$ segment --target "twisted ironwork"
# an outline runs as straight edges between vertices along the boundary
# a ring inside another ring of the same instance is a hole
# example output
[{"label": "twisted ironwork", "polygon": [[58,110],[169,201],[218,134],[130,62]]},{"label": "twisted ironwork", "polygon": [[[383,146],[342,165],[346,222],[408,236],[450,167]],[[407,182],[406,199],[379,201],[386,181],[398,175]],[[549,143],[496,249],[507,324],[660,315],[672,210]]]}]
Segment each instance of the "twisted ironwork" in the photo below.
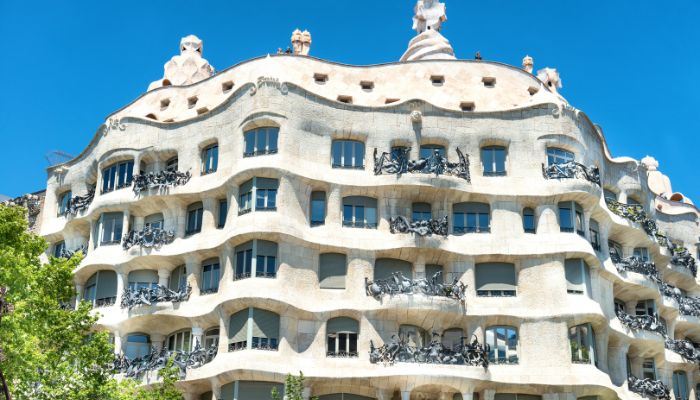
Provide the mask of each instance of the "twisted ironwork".
[{"label": "twisted ironwork", "polygon": [[409,173],[435,174],[436,177],[443,174],[459,177],[471,183],[469,168],[470,164],[468,155],[464,155],[459,148],[456,148],[459,162],[454,163],[450,162],[436,150],[433,153],[430,157],[417,160],[409,160],[410,148],[402,148],[394,149],[392,154],[384,152],[378,157],[378,151],[375,147],[373,156],[374,160],[374,171],[375,175],[389,174],[394,174],[400,177],[402,174]]},{"label": "twisted ironwork", "polygon": [[175,237],[175,232],[171,230],[170,232],[160,228],[153,228],[147,225],[142,231],[130,231],[122,237],[122,246],[125,251],[137,245],[143,248],[159,248],[174,241]]},{"label": "twisted ironwork", "polygon": [[638,316],[629,314],[624,311],[625,310],[617,309],[616,314],[621,323],[630,329],[635,330],[644,330],[657,333],[666,338],[666,329],[657,315],[646,315]]},{"label": "twisted ironwork", "polygon": [[438,220],[433,219],[429,220],[424,220],[410,221],[404,216],[391,217],[389,223],[391,234],[402,233],[414,233],[422,237],[434,235],[448,236],[448,218],[446,216]]},{"label": "twisted ironwork", "polygon": [[76,196],[71,198],[70,203],[67,210],[67,214],[75,215],[88,209],[90,205],[94,199],[95,193],[95,188],[90,188],[87,193],[83,196]]},{"label": "twisted ironwork", "polygon": [[392,364],[397,362],[442,364],[455,365],[481,366],[487,370],[489,363],[488,357],[489,347],[480,344],[475,334],[472,342],[465,343],[465,337],[461,337],[461,343],[450,349],[445,347],[440,340],[441,336],[433,331],[433,338],[429,346],[418,348],[409,344],[410,339],[400,335],[393,335],[391,342],[375,348],[373,341],[370,341],[370,363],[375,364],[379,363]]},{"label": "twisted ironwork", "polygon": [[33,228],[36,222],[38,216],[41,211],[42,198],[37,195],[33,194],[25,194],[25,195],[8,200],[4,201],[2,204],[9,206],[18,206],[27,209],[27,217],[29,228]]},{"label": "twisted ironwork", "polygon": [[649,217],[645,211],[643,206],[636,204],[628,204],[622,203],[609,199],[605,199],[608,209],[618,216],[640,224],[648,235],[656,237],[658,241],[664,245],[668,242],[667,238],[658,232],[658,227],[655,221]]},{"label": "twisted ironwork", "polygon": [[132,360],[121,354],[115,356],[112,366],[112,370],[116,373],[123,373],[127,377],[137,378],[141,377],[144,373],[161,369],[165,367],[169,359],[173,359],[173,364],[179,368],[181,380],[185,377],[188,368],[196,369],[210,362],[216,357],[218,350],[218,345],[214,344],[206,348],[201,347],[198,340],[192,352],[170,351],[164,348],[159,351],[153,347],[147,355]]},{"label": "twisted ironwork", "polygon": [[682,315],[700,317],[700,298],[696,297],[684,296],[681,290],[665,282],[659,283],[660,291],[665,297],[670,298],[676,301],[679,307],[679,310]]},{"label": "twisted ironwork", "polygon": [[[4,315],[6,315],[14,311],[14,306],[8,302],[6,297],[8,289],[4,287],[0,287],[0,322]],[[2,369],[0,369],[0,383],[5,400],[11,400],[11,396],[9,390],[9,388],[5,379]],[[0,343],[0,360],[4,360],[4,353]]]},{"label": "twisted ironwork", "polygon": [[654,263],[650,261],[644,261],[639,258],[634,256],[623,258],[621,258],[615,250],[610,250],[610,256],[611,260],[615,265],[618,272],[628,271],[641,274],[657,284],[663,281],[662,280],[661,276]]},{"label": "twisted ironwork", "polygon": [[88,246],[87,244],[83,244],[83,245],[71,251],[66,249],[65,247],[62,248],[60,253],[59,256],[60,258],[69,259],[73,257],[76,253],[81,252],[84,257],[88,254]]},{"label": "twisted ironwork", "polygon": [[584,179],[601,187],[599,168],[594,166],[588,167],[577,162],[572,161],[565,163],[548,165],[547,167],[543,162],[542,167],[543,176],[547,179]]},{"label": "twisted ironwork", "polygon": [[365,277],[366,294],[379,300],[384,295],[409,294],[423,294],[429,296],[440,296],[455,299],[464,302],[466,297],[466,285],[455,278],[451,284],[443,284],[441,278],[442,272],[438,271],[429,279],[424,278],[416,279],[411,279],[407,278],[400,272],[394,272],[390,278],[371,281]]},{"label": "twisted ironwork", "polygon": [[150,189],[157,189],[158,191],[162,191],[168,188],[172,187],[185,185],[191,178],[191,173],[188,171],[184,173],[179,171],[164,170],[156,173],[151,172],[143,174],[135,175],[133,178],[133,191],[137,197],[142,191]]},{"label": "twisted ironwork", "polygon": [[669,338],[665,338],[665,347],[679,354],[685,361],[700,364],[700,351],[694,343],[688,340],[676,340]]},{"label": "twisted ironwork", "polygon": [[640,379],[630,375],[628,378],[628,387],[630,391],[638,393],[644,396],[653,396],[660,400],[671,400],[670,389],[659,380],[653,380],[649,378]]},{"label": "twisted ironwork", "polygon": [[121,301],[121,308],[126,308],[131,309],[134,307],[142,305],[150,305],[163,302],[172,302],[174,303],[186,301],[188,300],[192,290],[190,285],[181,287],[179,291],[172,290],[162,285],[158,285],[153,287],[146,287],[135,289],[126,288],[123,293]]},{"label": "twisted ironwork", "polygon": [[671,264],[683,267],[688,269],[694,277],[697,277],[697,266],[695,260],[688,249],[684,247],[673,244],[673,245],[668,247],[671,252]]}]

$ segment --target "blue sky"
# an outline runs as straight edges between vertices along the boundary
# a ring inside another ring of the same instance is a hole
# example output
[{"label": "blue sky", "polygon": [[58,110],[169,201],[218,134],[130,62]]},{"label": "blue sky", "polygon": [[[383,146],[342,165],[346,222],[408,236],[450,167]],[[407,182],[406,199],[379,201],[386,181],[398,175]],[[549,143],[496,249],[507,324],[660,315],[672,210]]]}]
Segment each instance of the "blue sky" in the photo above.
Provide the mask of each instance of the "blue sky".
[{"label": "blue sky", "polygon": [[[164,62],[177,53],[180,38],[192,32],[204,40],[204,56],[219,70],[288,45],[291,32],[297,27],[310,30],[313,36],[312,56],[350,64],[371,64],[398,60],[412,36],[411,26],[413,0],[206,1],[50,1],[0,0],[0,37],[4,37],[0,58],[0,76],[3,80],[0,101],[0,160],[0,193],[14,196],[45,188],[47,162],[43,155],[57,149],[77,156],[88,143],[106,116],[142,94],[150,82],[162,77]],[[451,42],[459,58],[470,58],[480,50],[484,59],[519,65],[526,52],[535,58],[535,69],[550,66],[559,69],[564,85],[562,95],[602,126],[613,155],[640,158],[650,153],[660,161],[660,169],[671,177],[675,189],[700,202],[697,174],[700,164],[700,121],[697,109],[700,105],[700,3],[696,0],[648,1],[598,0],[594,1],[446,0],[448,19],[442,32]]]}]

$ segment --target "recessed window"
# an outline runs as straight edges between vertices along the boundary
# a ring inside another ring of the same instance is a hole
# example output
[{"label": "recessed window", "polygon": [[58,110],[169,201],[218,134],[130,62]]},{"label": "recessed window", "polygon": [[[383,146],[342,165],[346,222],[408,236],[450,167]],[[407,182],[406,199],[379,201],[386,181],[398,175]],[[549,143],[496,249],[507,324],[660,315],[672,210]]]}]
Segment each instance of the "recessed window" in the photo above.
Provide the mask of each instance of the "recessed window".
[{"label": "recessed window", "polygon": [[535,94],[539,92],[539,88],[538,87],[530,86],[528,89],[528,94],[529,92],[530,96],[534,96]]},{"label": "recessed window", "polygon": [[318,276],[320,289],[345,289],[345,284],[347,269],[347,258],[345,254],[331,253],[320,254],[319,261],[319,274]]},{"label": "recessed window", "polygon": [[445,81],[445,77],[442,75],[432,75],[430,78],[431,83],[435,86],[441,86],[443,85]]},{"label": "recessed window", "polygon": [[174,120],[175,119],[171,118],[163,121],[161,122],[170,123],[174,122]]},{"label": "recessed window", "polygon": [[430,344],[430,339],[427,332],[423,329],[417,326],[411,325],[399,325],[399,338],[405,338],[407,345],[411,348],[420,349]]},{"label": "recessed window", "polygon": [[643,360],[642,365],[642,379],[645,379],[656,380],[656,376],[655,361],[653,358],[647,358]]},{"label": "recessed window", "polygon": [[622,246],[618,243],[614,241],[610,240],[609,239],[608,244],[609,250],[611,254],[611,256],[613,255],[616,257],[620,258],[624,257]]},{"label": "recessed window", "polygon": [[187,280],[187,274],[185,265],[181,265],[172,270],[169,279],[168,288],[176,292],[181,291],[185,291],[188,285]]},{"label": "recessed window", "polygon": [[62,216],[68,214],[70,210],[70,206],[72,198],[72,192],[70,191],[66,191],[59,196],[58,209],[58,216]]},{"label": "recessed window", "polygon": [[216,348],[218,347],[220,332],[219,328],[212,328],[207,331],[204,336],[204,347],[205,349]]},{"label": "recessed window", "polygon": [[216,172],[218,165],[218,144],[214,144],[207,147],[202,150],[202,175],[210,174]]},{"label": "recessed window", "polygon": [[516,278],[515,265],[508,263],[481,263],[476,265],[476,286],[477,296],[488,297],[511,297],[516,296]]},{"label": "recessed window", "polygon": [[146,229],[163,229],[164,227],[164,218],[162,213],[155,213],[157,214],[152,214],[148,216],[144,219],[144,225]]},{"label": "recessed window", "polygon": [[[280,319],[279,315],[273,312],[256,308],[246,308],[232,315],[229,322],[229,352],[234,351],[247,349],[274,350],[278,350],[280,331]],[[239,394],[240,398],[260,398],[262,392],[269,397],[270,387],[265,387],[262,391],[260,385],[257,387],[244,388],[243,385],[239,385]]]},{"label": "recessed window", "polygon": [[497,326],[487,328],[485,334],[485,343],[489,351],[489,362],[496,364],[518,364],[518,353],[517,349],[518,341],[518,334],[516,328],[509,326]]},{"label": "recessed window", "polygon": [[635,316],[656,316],[656,310],[655,301],[652,299],[648,299],[646,300],[642,300],[638,301],[635,307]]},{"label": "recessed window", "polygon": [[604,199],[607,201],[612,201],[616,202],[617,200],[617,194],[611,190],[609,189],[604,189]]},{"label": "recessed window", "polygon": [[401,99],[397,98],[388,98],[385,100],[385,104],[390,104],[398,102]]},{"label": "recessed window", "polygon": [[233,81],[227,81],[223,83],[222,84],[222,92],[225,93],[230,91],[234,86],[234,85]]},{"label": "recessed window", "polygon": [[134,164],[133,160],[116,163],[104,169],[102,175],[102,193],[107,193],[117,189],[124,188],[131,185],[133,177],[133,172]]},{"label": "recessed window", "polygon": [[490,88],[494,88],[496,85],[496,78],[494,77],[484,77],[482,80],[483,83],[485,87]]},{"label": "recessed window", "polygon": [[169,336],[167,340],[167,349],[172,352],[191,352],[191,330],[185,330],[176,333]]},{"label": "recessed window", "polygon": [[210,110],[206,107],[202,107],[202,108],[197,109],[197,114],[200,115],[207,113]]},{"label": "recessed window", "polygon": [[672,380],[673,386],[673,391],[676,400],[689,400],[689,394],[688,383],[687,372],[679,370],[673,372]]},{"label": "recessed window", "polygon": [[590,298],[591,290],[590,272],[589,267],[585,261],[581,259],[567,259],[565,262],[565,278],[567,282],[567,294],[587,294]]},{"label": "recessed window", "polygon": [[57,242],[54,246],[53,252],[53,256],[57,258],[62,258],[64,257],[64,253],[66,253],[66,248],[65,241],[59,241],[61,242]]},{"label": "recessed window", "polygon": [[275,127],[262,127],[246,131],[244,134],[245,150],[244,157],[249,157],[270,154],[276,154],[278,151],[278,144],[279,128]]},{"label": "recessed window", "polygon": [[314,79],[315,83],[320,84],[325,84],[328,80],[328,75],[326,74],[315,73],[314,75]]},{"label": "recessed window", "polygon": [[162,111],[168,108],[171,102],[172,101],[168,98],[164,99],[163,98],[160,102],[160,106],[161,110]]},{"label": "recessed window", "polygon": [[360,196],[351,196],[343,198],[343,227],[377,229],[377,200],[373,198]]},{"label": "recessed window", "polygon": [[413,222],[420,221],[428,221],[432,220],[432,206],[428,203],[412,203],[412,218]]},{"label": "recessed window", "polygon": [[133,360],[139,358],[145,357],[150,353],[151,349],[151,344],[149,335],[138,333],[134,333],[127,336],[125,350],[125,355],[129,360]]},{"label": "recessed window", "polygon": [[310,226],[320,226],[325,224],[326,210],[326,192],[322,191],[315,191],[311,193],[310,210]]},{"label": "recessed window", "polygon": [[596,364],[595,337],[591,324],[587,323],[569,328],[569,338],[573,364],[574,363]]},{"label": "recessed window", "polygon": [[146,115],[146,118],[153,120],[157,120],[157,118],[155,114],[151,113],[150,113]]},{"label": "recessed window", "polygon": [[333,168],[364,169],[365,148],[364,143],[358,141],[348,140],[336,140],[332,142],[332,146],[331,159]]},{"label": "recessed window", "polygon": [[117,291],[117,277],[115,271],[105,270],[97,272],[91,276],[85,284],[83,300],[90,302],[95,308],[100,307],[107,307],[115,304]]},{"label": "recessed window", "polygon": [[166,165],[165,169],[166,171],[175,172],[178,170],[178,163],[179,161],[177,156],[173,157],[172,157],[166,161]]},{"label": "recessed window", "polygon": [[343,317],[329,319],[326,326],[327,334],[327,357],[358,357],[357,343],[359,330],[359,325],[358,321],[351,318]]},{"label": "recessed window", "polygon": [[600,231],[599,225],[597,221],[592,218],[589,223],[589,228],[590,242],[594,250],[599,251],[601,250]]},{"label": "recessed window", "polygon": [[236,260],[234,280],[238,280],[251,277],[272,278],[276,278],[278,245],[277,243],[263,240],[252,240],[236,247],[234,251],[236,256]]},{"label": "recessed window", "polygon": [[352,104],[353,103],[353,99],[352,96],[346,95],[339,95],[337,98],[338,101],[344,103],[348,104]]},{"label": "recessed window", "polygon": [[187,218],[186,235],[192,235],[201,232],[202,227],[203,209],[203,205],[201,202],[197,202],[188,206],[187,211]]},{"label": "recessed window", "polygon": [[188,98],[188,108],[192,108],[196,105],[198,101],[198,97],[197,96],[193,96]]},{"label": "recessed window", "polygon": [[473,102],[465,101],[460,103],[460,108],[461,110],[466,112],[470,112],[475,110],[475,103]]},{"label": "recessed window", "polygon": [[581,236],[585,237],[583,218],[583,208],[578,203],[570,201],[565,202],[561,202],[558,204],[560,229],[561,232],[575,232]]},{"label": "recessed window", "polygon": [[536,233],[536,224],[535,213],[532,208],[525,208],[523,211],[523,224],[524,232],[532,234]]},{"label": "recessed window", "polygon": [[101,215],[99,225],[99,245],[115,245],[120,243],[122,238],[123,220],[123,213],[105,213]]},{"label": "recessed window", "polygon": [[374,82],[370,81],[361,81],[360,84],[362,90],[367,91],[372,91],[374,88]]},{"label": "recessed window", "polygon": [[242,184],[239,188],[239,210],[238,214],[241,215],[254,211],[276,211],[276,204],[277,193],[279,186],[279,182],[277,179],[256,177]]},{"label": "recessed window", "polygon": [[409,279],[413,279],[413,268],[412,264],[404,260],[385,258],[375,259],[373,278],[374,281],[383,280],[392,280],[396,276],[403,277]]},{"label": "recessed window", "polygon": [[643,262],[646,262],[650,261],[649,252],[648,253],[648,248],[642,247],[637,247],[639,248],[634,248],[633,253],[634,257]]},{"label": "recessed window", "polygon": [[469,203],[459,203],[453,205],[453,230],[454,234],[474,233],[490,233],[490,205],[483,203],[467,202]]},{"label": "recessed window", "polygon": [[210,259],[212,260],[205,261],[202,266],[202,279],[201,294],[217,293],[219,287],[220,273],[220,264],[218,259]]},{"label": "recessed window", "polygon": [[157,289],[158,285],[159,277],[157,271],[151,270],[136,270],[130,272],[128,276],[128,289],[132,291],[137,291],[141,289]]},{"label": "recessed window", "polygon": [[228,201],[225,199],[221,199],[218,203],[218,217],[217,228],[221,229],[222,228],[224,227],[226,222],[228,210]]},{"label": "recessed window", "polygon": [[506,171],[505,163],[506,157],[506,148],[501,146],[489,146],[481,149],[481,158],[483,167],[483,171],[484,176],[506,176]]},{"label": "recessed window", "polygon": [[547,158],[549,166],[556,165],[560,165],[575,161],[575,157],[572,152],[559,148],[549,147],[551,148],[547,148]]},{"label": "recessed window", "polygon": [[429,159],[433,157],[442,158],[446,158],[446,151],[444,146],[438,145],[429,144],[425,145],[421,145],[419,152],[419,158],[425,160]]}]

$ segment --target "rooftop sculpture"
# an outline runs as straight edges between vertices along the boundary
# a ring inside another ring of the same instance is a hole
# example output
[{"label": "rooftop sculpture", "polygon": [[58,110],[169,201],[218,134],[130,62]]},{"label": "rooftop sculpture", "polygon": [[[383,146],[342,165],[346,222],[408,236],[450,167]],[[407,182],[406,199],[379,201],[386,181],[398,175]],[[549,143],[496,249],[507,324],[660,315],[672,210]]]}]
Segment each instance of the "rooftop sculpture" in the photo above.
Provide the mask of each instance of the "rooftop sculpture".
[{"label": "rooftop sculpture", "polygon": [[311,43],[312,43],[311,35],[308,30],[304,30],[303,32],[297,29],[292,33],[291,41],[293,48],[293,55],[301,55],[305,56],[309,55]]},{"label": "rooftop sculpture", "polygon": [[415,13],[413,20],[413,28],[419,35],[427,30],[431,30],[440,31],[442,23],[447,20],[446,13],[446,9],[445,5],[437,0],[418,0],[414,9]]},{"label": "rooftop sculpture", "polygon": [[202,58],[203,46],[202,40],[192,34],[181,39],[180,46],[180,55],[174,56],[164,66],[164,74],[163,78],[150,84],[148,89],[149,91],[159,87],[174,85],[179,86],[192,84],[208,78],[214,74],[214,69],[206,59]]},{"label": "rooftop sculpture", "polygon": [[418,0],[414,9],[415,13],[413,19],[413,28],[418,35],[409,43],[409,47],[401,58],[401,61],[410,61],[430,59],[455,59],[454,52],[448,40],[439,33],[443,22],[447,21],[445,5],[436,0]]}]

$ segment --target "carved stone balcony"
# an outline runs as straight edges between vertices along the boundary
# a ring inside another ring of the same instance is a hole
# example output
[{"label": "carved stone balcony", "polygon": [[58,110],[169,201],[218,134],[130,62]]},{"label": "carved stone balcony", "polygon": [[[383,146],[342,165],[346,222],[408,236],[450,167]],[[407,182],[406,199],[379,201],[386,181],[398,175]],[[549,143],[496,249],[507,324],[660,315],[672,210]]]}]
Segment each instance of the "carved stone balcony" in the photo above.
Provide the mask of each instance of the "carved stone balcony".
[{"label": "carved stone balcony", "polygon": [[645,315],[641,316],[631,315],[621,310],[617,310],[616,315],[623,325],[632,330],[643,330],[657,333],[666,338],[666,329],[659,319],[657,315]]},{"label": "carved stone balcony", "polygon": [[130,289],[128,288],[124,290],[121,301],[121,308],[126,308],[131,309],[137,306],[144,305],[150,305],[163,302],[174,302],[172,303],[187,301],[191,293],[191,286],[183,287],[177,292],[158,284],[157,286],[134,289]]},{"label": "carved stone balcony", "polygon": [[429,279],[424,278],[418,279],[411,279],[404,277],[401,272],[395,272],[391,278],[372,281],[365,277],[366,294],[379,300],[383,295],[412,294],[422,294],[428,296],[438,296],[451,298],[459,301],[463,303],[465,300],[466,285],[455,278],[451,284],[443,284],[440,279],[442,272],[437,272]]},{"label": "carved stone balcony", "polygon": [[191,175],[190,171],[185,172],[164,170],[156,173],[150,172],[145,174],[135,175],[133,178],[133,191],[137,197],[143,190],[156,189],[160,192],[172,187],[184,185],[189,182]]},{"label": "carved stone balcony", "polygon": [[392,234],[401,233],[414,233],[422,237],[434,235],[438,235],[446,237],[448,236],[448,219],[446,216],[438,220],[426,220],[410,221],[405,217],[399,216],[394,218],[389,218],[390,230]]},{"label": "carved stone balcony", "polygon": [[670,338],[666,338],[665,343],[666,348],[675,352],[680,355],[685,361],[692,363],[700,364],[700,351],[696,344],[688,340],[675,340]]},{"label": "carved stone balcony", "polygon": [[198,341],[191,352],[169,351],[165,348],[159,351],[152,349],[150,353],[145,356],[131,360],[121,354],[116,356],[111,369],[116,373],[121,373],[130,378],[140,378],[144,373],[159,370],[165,367],[169,359],[173,358],[174,363],[180,370],[180,376],[183,380],[188,368],[196,369],[210,362],[216,357],[218,350],[218,345],[213,345],[208,348],[202,348]]},{"label": "carved stone balcony", "polygon": [[394,174],[400,177],[402,174],[409,173],[434,174],[436,177],[444,174],[459,177],[470,183],[469,160],[468,155],[464,155],[458,147],[456,150],[459,161],[455,163],[448,162],[437,150],[429,158],[422,158],[416,161],[408,159],[411,148],[403,148],[394,150],[392,154],[384,152],[378,157],[378,151],[375,147],[374,154],[374,171],[375,175],[389,174]]},{"label": "carved stone balcony", "polygon": [[122,246],[125,251],[137,245],[143,248],[159,248],[174,241],[175,237],[175,231],[168,231],[158,228],[152,228],[149,226],[140,231],[131,231],[122,237]]},{"label": "carved stone balcony", "polygon": [[409,338],[393,335],[391,342],[380,347],[375,347],[374,343],[370,340],[370,363],[375,364],[381,363],[392,365],[397,362],[408,363],[442,364],[453,365],[480,366],[487,370],[489,365],[488,354],[488,346],[481,345],[475,335],[472,342],[463,343],[465,338],[462,338],[462,343],[457,345],[452,349],[448,349],[441,343],[439,334],[433,332],[433,339],[427,347],[418,348],[409,344]]},{"label": "carved stone balcony", "polygon": [[601,186],[599,170],[596,166],[586,167],[585,165],[572,161],[567,163],[559,164],[553,164],[548,166],[542,165],[543,176],[547,179],[584,179],[599,186]]},{"label": "carved stone balcony", "polygon": [[90,205],[94,199],[95,193],[95,189],[91,188],[84,196],[75,196],[71,198],[70,203],[67,210],[67,214],[75,215],[88,209]]},{"label": "carved stone balcony", "polygon": [[620,272],[627,271],[641,274],[657,284],[661,282],[661,276],[654,263],[649,261],[644,261],[639,258],[634,256],[623,258],[621,258],[615,250],[610,250],[610,256],[611,260],[615,265],[619,273]]},{"label": "carved stone balcony", "polygon": [[628,378],[628,387],[630,391],[637,393],[643,396],[651,396],[655,397],[659,400],[671,400],[670,391],[668,387],[658,380],[653,380],[648,378],[640,379],[630,375]]},{"label": "carved stone balcony", "polygon": [[700,298],[686,296],[677,288],[664,282],[659,283],[661,293],[666,297],[674,300],[678,303],[681,316],[682,315],[700,317]]}]

